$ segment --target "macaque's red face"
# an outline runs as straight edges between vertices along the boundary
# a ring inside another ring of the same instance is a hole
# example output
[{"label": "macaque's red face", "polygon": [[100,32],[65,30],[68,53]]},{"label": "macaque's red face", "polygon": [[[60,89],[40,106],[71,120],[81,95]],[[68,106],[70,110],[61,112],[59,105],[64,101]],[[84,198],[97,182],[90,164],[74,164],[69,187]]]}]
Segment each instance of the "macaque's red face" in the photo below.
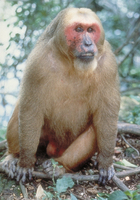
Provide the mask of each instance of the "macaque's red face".
[{"label": "macaque's red face", "polygon": [[96,45],[99,39],[100,39],[100,35],[101,33],[99,25],[95,23],[90,24],[86,23],[76,23],[76,22],[71,25],[70,25],[65,29],[65,33],[67,44],[72,52],[73,52],[74,57],[78,58],[83,61],[88,62],[93,60],[95,55],[98,53],[98,50]]}]

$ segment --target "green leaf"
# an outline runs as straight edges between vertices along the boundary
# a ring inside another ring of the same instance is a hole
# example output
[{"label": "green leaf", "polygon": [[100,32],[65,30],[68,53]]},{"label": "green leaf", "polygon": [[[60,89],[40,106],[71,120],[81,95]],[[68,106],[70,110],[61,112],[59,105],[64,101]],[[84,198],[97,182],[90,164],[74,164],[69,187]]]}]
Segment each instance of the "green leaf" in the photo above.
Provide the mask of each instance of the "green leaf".
[{"label": "green leaf", "polygon": [[125,153],[127,157],[131,157],[133,153],[134,155],[136,152],[133,148],[129,147],[130,148],[125,149]]},{"label": "green leaf", "polygon": [[99,197],[96,199],[101,200],[108,200],[108,198]]},{"label": "green leaf", "polygon": [[71,200],[77,200],[77,199],[71,192],[70,197],[71,195]]},{"label": "green leaf", "polygon": [[131,191],[125,191],[124,193],[128,196],[132,198],[137,194],[137,191],[133,191],[129,190]]},{"label": "green leaf", "polygon": [[135,200],[140,200],[140,195],[139,195],[137,190],[135,191],[127,191],[124,193],[132,199]]},{"label": "green leaf", "polygon": [[129,162],[125,159],[122,160],[118,162],[115,163],[129,167],[135,167],[133,168],[137,167],[137,166]]},{"label": "green leaf", "polygon": [[[48,199],[49,197],[49,200],[52,200],[54,196],[52,193],[44,191],[44,192],[47,197]],[[45,197],[43,197],[43,200],[45,200],[47,198]]]},{"label": "green leaf", "polygon": [[51,159],[51,160],[53,167],[56,167],[58,165],[58,161],[57,163],[54,159]]},{"label": "green leaf", "polygon": [[57,179],[56,185],[56,189],[58,193],[65,192],[67,192],[65,191],[69,188],[68,187],[72,188],[74,185],[74,184],[73,180],[69,177],[67,177],[63,176],[61,179]]},{"label": "green leaf", "polygon": [[140,193],[140,184],[136,186],[137,188],[137,192]]},{"label": "green leaf", "polygon": [[139,194],[135,196],[134,199],[135,200],[140,200],[140,195]]},{"label": "green leaf", "polygon": [[108,198],[109,196],[109,194],[103,193],[98,193],[98,194],[100,197],[104,197]]},{"label": "green leaf", "polygon": [[53,159],[51,159],[52,164],[55,169],[56,165],[57,167],[62,168],[64,166],[60,165],[58,165],[60,164]]},{"label": "green leaf", "polygon": [[128,200],[128,198],[124,192],[120,191],[116,191],[114,192],[109,196],[108,200]]}]

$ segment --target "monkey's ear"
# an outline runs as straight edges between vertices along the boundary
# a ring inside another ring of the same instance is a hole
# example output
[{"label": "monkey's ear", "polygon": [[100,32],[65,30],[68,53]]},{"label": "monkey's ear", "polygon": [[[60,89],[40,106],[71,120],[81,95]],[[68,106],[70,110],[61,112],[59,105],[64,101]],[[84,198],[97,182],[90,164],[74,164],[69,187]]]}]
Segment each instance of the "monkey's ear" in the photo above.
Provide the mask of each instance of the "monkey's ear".
[{"label": "monkey's ear", "polygon": [[45,31],[42,36],[42,39],[47,39],[45,38],[51,39],[56,33],[57,28],[59,28],[59,24],[63,22],[62,21],[66,12],[66,9],[65,9],[60,12],[58,14],[47,27]]}]

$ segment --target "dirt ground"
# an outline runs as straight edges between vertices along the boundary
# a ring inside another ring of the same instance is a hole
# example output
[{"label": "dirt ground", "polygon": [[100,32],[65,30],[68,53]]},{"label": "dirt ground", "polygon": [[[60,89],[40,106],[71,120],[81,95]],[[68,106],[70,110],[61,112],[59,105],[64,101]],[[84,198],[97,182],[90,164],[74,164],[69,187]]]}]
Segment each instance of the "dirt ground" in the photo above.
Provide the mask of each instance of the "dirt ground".
[{"label": "dirt ground", "polygon": [[[96,197],[98,193],[111,193],[116,190],[118,190],[118,187],[111,181],[104,186],[99,186],[97,182],[87,181],[79,182],[77,181],[72,189],[68,189],[67,192],[66,192],[59,196],[63,199],[70,199],[70,193],[74,194],[77,199],[80,200],[80,199],[84,200],[90,200]],[[1,173],[0,176],[0,200],[24,200],[23,195],[20,188],[20,185],[13,180],[9,179],[6,175]],[[119,160],[125,159],[130,162],[138,166],[140,166],[140,156],[137,156],[137,153],[131,149],[127,143],[122,139],[120,135],[119,135],[117,139],[117,144],[115,150],[114,162],[121,161]],[[28,199],[35,199],[36,192],[39,185],[41,184],[42,188],[46,191],[49,192],[54,193],[54,191],[51,187],[50,189],[49,186],[53,187],[53,183],[51,180],[39,179],[35,179],[35,178],[30,182],[24,185],[27,190],[28,194]],[[136,190],[138,185],[140,185],[140,174],[136,174],[136,175],[130,177],[128,176],[124,178],[121,179],[126,186],[131,190]],[[83,169],[77,173],[80,174],[87,175],[94,174],[98,174],[98,170],[95,170],[93,162],[94,158],[94,157],[82,168]],[[134,147],[140,152],[140,137],[136,136],[125,135],[125,139]]]}]

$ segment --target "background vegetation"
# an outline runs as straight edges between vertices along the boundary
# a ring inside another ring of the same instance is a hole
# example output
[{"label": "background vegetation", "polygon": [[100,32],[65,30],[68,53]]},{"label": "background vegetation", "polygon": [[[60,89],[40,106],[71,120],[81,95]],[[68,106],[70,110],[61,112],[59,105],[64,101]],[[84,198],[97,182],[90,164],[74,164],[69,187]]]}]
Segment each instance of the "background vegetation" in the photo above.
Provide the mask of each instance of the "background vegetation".
[{"label": "background vegetation", "polygon": [[25,65],[26,60],[40,35],[50,22],[57,14],[58,12],[67,7],[86,7],[95,11],[101,20],[106,34],[106,38],[111,44],[114,52],[115,52],[119,68],[120,80],[120,89],[122,96],[122,104],[120,114],[120,120],[126,121],[132,123],[140,124],[140,1],[138,0],[71,0],[22,0],[24,1],[17,0],[13,0],[6,1],[2,0],[0,3],[0,57],[0,131],[0,140],[4,138],[5,129],[14,107],[18,95],[20,83]]}]

